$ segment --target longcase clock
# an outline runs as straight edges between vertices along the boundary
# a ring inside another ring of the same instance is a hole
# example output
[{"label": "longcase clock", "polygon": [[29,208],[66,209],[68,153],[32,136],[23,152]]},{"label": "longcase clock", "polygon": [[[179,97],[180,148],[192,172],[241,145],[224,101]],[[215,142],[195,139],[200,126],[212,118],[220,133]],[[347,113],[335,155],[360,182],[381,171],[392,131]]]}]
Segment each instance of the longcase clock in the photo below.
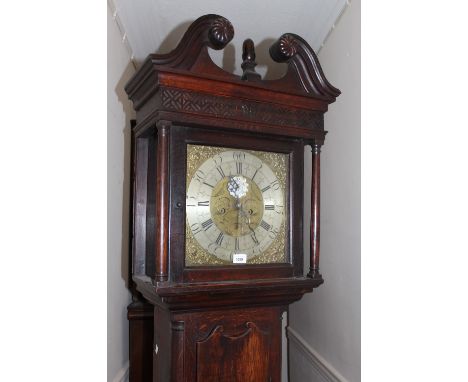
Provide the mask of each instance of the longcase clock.
[{"label": "longcase clock", "polygon": [[[211,61],[207,48],[222,49],[233,39],[234,31],[230,21],[218,15],[206,15],[195,21],[189,28],[176,48],[167,55],[151,54],[125,87],[136,111],[136,122],[132,128],[133,142],[133,200],[132,273],[134,301],[127,310],[130,323],[130,381],[217,382],[279,382],[281,373],[281,316],[290,304],[324,282],[319,271],[319,227],[320,151],[325,135],[322,115],[341,92],[326,80],[315,53],[301,37],[288,33],[281,36],[269,49],[273,61],[287,63],[287,72],[281,79],[265,81],[255,71],[255,54],[253,40],[245,40],[243,47],[243,76],[238,76],[224,71]],[[304,177],[312,177],[311,210],[311,233],[310,270],[304,271],[303,247]],[[304,174],[304,148],[310,146],[312,153],[312,174]]]}]

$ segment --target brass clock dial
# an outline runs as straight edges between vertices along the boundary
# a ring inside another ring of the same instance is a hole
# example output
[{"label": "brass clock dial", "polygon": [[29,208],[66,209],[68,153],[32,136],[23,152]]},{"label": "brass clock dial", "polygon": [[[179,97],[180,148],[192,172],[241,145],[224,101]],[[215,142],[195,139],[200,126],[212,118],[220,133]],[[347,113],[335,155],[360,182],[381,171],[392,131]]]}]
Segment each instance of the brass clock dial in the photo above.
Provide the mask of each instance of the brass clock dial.
[{"label": "brass clock dial", "polygon": [[187,145],[187,168],[186,227],[186,266],[244,263],[261,263],[286,262],[285,224],[286,220],[286,183],[288,158],[286,154],[193,145]]}]

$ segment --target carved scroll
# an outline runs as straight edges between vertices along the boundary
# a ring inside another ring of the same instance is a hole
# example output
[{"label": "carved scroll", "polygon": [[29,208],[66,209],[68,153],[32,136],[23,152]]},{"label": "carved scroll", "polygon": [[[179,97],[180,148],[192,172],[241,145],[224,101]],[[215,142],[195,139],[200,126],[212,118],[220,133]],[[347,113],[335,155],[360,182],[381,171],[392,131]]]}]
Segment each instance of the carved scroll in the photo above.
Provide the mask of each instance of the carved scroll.
[{"label": "carved scroll", "polygon": [[288,72],[294,71],[297,75],[304,90],[309,93],[323,97],[333,102],[337,96],[341,94],[340,90],[332,86],[325,77],[321,66],[315,53],[308,43],[299,36],[291,33],[285,33],[270,47],[270,56],[274,61],[282,63],[287,62],[289,65]]}]

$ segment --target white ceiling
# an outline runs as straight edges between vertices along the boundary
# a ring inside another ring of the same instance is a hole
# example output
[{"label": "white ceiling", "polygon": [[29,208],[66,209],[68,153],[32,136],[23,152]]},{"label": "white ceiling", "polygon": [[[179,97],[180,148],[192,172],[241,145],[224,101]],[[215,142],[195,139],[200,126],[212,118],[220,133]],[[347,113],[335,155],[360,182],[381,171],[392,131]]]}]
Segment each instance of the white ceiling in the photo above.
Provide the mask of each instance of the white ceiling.
[{"label": "white ceiling", "polygon": [[266,78],[279,78],[285,69],[285,65],[273,63],[268,53],[269,46],[281,35],[288,32],[297,34],[304,38],[316,52],[320,49],[329,33],[349,2],[349,0],[249,0],[226,1],[220,0],[107,0],[127,46],[137,66],[151,53],[167,53],[174,48],[192,21],[205,14],[214,13],[225,17],[230,20],[234,27],[235,33],[233,40],[223,51],[210,50],[210,54],[216,64],[231,72],[241,75],[242,51],[242,43],[247,38],[252,38],[256,46],[257,62],[257,71]]}]

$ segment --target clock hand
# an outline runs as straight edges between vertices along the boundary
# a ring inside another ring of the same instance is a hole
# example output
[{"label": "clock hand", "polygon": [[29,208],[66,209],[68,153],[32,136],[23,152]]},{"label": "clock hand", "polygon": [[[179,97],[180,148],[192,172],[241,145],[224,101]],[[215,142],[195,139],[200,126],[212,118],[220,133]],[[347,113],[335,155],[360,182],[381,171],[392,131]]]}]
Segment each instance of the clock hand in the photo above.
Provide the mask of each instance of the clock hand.
[{"label": "clock hand", "polygon": [[251,226],[252,223],[251,222],[250,215],[249,215],[244,211],[242,207],[241,206],[240,211],[245,218],[246,219],[246,223],[255,241],[258,242],[258,239],[256,238],[256,234],[254,230]]},{"label": "clock hand", "polygon": [[248,225],[248,226],[251,231],[252,238],[253,238],[255,243],[258,243],[258,239],[257,239],[255,231],[251,228],[250,223],[250,221]]}]

